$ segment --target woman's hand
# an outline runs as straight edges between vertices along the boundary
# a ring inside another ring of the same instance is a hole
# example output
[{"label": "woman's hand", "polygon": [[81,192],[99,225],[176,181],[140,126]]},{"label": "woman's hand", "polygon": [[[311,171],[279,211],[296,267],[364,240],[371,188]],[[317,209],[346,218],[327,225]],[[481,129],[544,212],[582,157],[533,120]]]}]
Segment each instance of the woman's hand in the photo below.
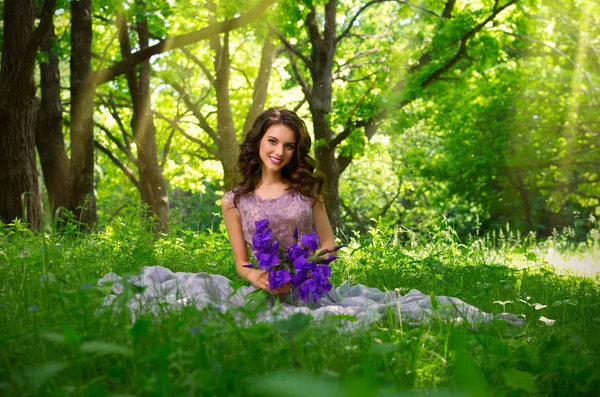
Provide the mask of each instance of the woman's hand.
[{"label": "woman's hand", "polygon": [[247,276],[251,283],[258,288],[268,291],[274,295],[284,294],[287,293],[291,290],[292,285],[291,281],[277,288],[273,289],[269,289],[268,272],[259,270],[256,270]]},{"label": "woman's hand", "polygon": [[292,285],[291,281],[275,289],[269,291],[274,295],[285,294],[290,292]]},{"label": "woman's hand", "polygon": [[268,284],[269,286],[268,277],[268,272],[260,270],[255,270],[248,274],[248,280],[256,287],[264,290],[269,291]]}]

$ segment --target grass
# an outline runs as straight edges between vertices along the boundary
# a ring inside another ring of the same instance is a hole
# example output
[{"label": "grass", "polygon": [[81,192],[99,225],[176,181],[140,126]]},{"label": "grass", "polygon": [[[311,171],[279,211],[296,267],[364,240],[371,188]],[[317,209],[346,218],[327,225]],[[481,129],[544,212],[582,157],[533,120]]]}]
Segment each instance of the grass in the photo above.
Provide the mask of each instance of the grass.
[{"label": "grass", "polygon": [[[338,318],[316,323],[302,314],[281,322],[240,326],[235,314],[188,308],[156,318],[141,317],[132,323],[126,310],[98,310],[107,290],[94,285],[99,278],[111,270],[121,275],[136,274],[144,265],[162,265],[176,271],[217,273],[236,280],[232,256],[224,233],[175,230],[158,241],[134,220],[120,219],[96,234],[80,235],[72,228],[63,233],[33,234],[19,224],[0,227],[0,394],[15,396],[27,395],[88,396],[129,395],[151,396],[184,395],[288,395],[292,396],[443,395],[595,395],[600,388],[600,276],[558,272],[547,262],[548,252],[567,263],[583,256],[599,262],[598,229],[592,229],[586,242],[575,242],[567,229],[542,242],[533,236],[521,237],[508,229],[463,241],[445,224],[423,236],[373,228],[368,235],[342,238],[347,246],[334,267],[333,280],[336,285],[346,279],[383,289],[399,288],[402,294],[414,288],[428,294],[456,296],[488,312],[508,311],[526,317],[521,329],[498,322],[476,328],[438,321],[412,329],[392,316],[374,325],[350,332]],[[244,312],[261,309],[250,304]]]}]

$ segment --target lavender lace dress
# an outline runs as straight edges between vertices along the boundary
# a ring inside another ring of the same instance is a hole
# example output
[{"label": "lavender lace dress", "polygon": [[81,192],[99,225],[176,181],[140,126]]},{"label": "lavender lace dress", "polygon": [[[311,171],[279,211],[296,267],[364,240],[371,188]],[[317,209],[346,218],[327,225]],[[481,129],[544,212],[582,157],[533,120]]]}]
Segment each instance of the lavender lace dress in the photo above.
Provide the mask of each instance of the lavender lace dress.
[{"label": "lavender lace dress", "polygon": [[[453,297],[437,296],[437,309],[433,309],[429,296],[414,289],[404,296],[399,296],[393,291],[382,291],[346,281],[338,287],[333,289],[317,302],[314,308],[289,300],[273,305],[258,316],[259,321],[272,321],[284,318],[298,312],[309,314],[317,320],[333,315],[338,316],[342,315],[355,317],[356,321],[348,323],[349,328],[360,327],[378,320],[387,315],[390,309],[397,315],[399,309],[403,320],[412,325],[417,325],[441,318],[447,321],[466,321],[472,324],[485,323],[497,318],[519,327],[523,321],[511,313],[494,314],[483,312],[465,302]],[[223,312],[235,306],[244,305],[246,296],[256,287],[243,287],[235,291],[230,286],[230,280],[222,276],[205,273],[194,273],[174,272],[162,266],[143,267],[141,274],[130,278],[129,282],[147,288],[128,301],[127,305],[133,318],[142,313],[148,312],[159,314],[164,312],[165,308],[176,309],[186,306],[194,306],[199,310],[211,307]],[[251,247],[256,220],[268,219],[274,236],[286,249],[293,244],[293,232],[296,227],[300,236],[313,231],[312,200],[298,194],[287,192],[278,198],[264,199],[254,195],[242,196],[235,209],[240,216],[245,242]],[[111,272],[99,280],[97,284],[113,283],[112,294],[106,297],[104,305],[112,305],[123,291],[122,278]],[[225,196],[233,203],[233,194],[230,190]]]}]

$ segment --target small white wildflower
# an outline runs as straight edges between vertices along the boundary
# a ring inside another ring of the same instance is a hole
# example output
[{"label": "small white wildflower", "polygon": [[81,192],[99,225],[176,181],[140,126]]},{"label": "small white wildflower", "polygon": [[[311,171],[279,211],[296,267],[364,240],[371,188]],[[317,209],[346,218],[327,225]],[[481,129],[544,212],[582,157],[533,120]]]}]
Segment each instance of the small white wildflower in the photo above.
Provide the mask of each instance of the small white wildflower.
[{"label": "small white wildflower", "polygon": [[553,324],[557,321],[555,320],[549,319],[543,316],[542,316],[538,319],[541,321],[548,326],[554,325]]}]

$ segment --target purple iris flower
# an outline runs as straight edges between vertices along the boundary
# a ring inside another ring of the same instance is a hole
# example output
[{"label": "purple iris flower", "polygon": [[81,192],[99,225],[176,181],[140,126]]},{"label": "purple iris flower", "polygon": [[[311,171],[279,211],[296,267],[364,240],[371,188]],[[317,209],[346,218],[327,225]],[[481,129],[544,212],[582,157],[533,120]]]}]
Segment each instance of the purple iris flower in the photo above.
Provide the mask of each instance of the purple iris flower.
[{"label": "purple iris flower", "polygon": [[305,270],[307,271],[312,270],[314,269],[316,265],[313,261],[308,261],[305,257],[301,256],[296,259],[293,263],[294,270],[297,272]]},{"label": "purple iris flower", "polygon": [[263,219],[255,222],[255,226],[257,230],[266,228],[267,226],[268,228],[269,220],[265,219]]},{"label": "purple iris flower", "polygon": [[268,270],[273,267],[278,265],[280,262],[279,258],[276,254],[268,253],[262,253],[256,256],[259,263],[259,266],[261,270]]},{"label": "purple iris flower", "polygon": [[255,231],[253,235],[253,247],[255,251],[266,251],[271,249],[273,241],[273,238],[271,230],[268,226],[269,220],[261,220],[256,222],[255,223],[256,227]]},{"label": "purple iris flower", "polygon": [[332,286],[329,280],[331,273],[331,268],[327,265],[319,265],[317,269],[312,272],[312,276],[319,285],[323,293],[327,292],[331,290]]},{"label": "purple iris flower", "polygon": [[301,244],[305,247],[310,251],[315,251],[318,249],[319,245],[319,241],[318,236],[316,232],[311,233],[303,235],[301,239]]},{"label": "purple iris flower", "polygon": [[300,257],[308,258],[310,256],[310,252],[305,248],[299,244],[296,243],[291,246],[287,251],[287,255],[290,261],[293,262]]},{"label": "purple iris flower", "polygon": [[323,264],[324,265],[319,265],[316,270],[313,271],[313,274],[320,278],[324,278],[328,279],[330,277],[331,273],[331,269],[329,265]]},{"label": "purple iris flower", "polygon": [[296,288],[309,278],[309,270],[299,270],[301,271],[296,271],[296,272],[292,277],[292,283],[295,288]]},{"label": "purple iris flower", "polygon": [[275,241],[272,245],[270,252],[276,255],[280,254],[279,253],[280,242],[279,241]]},{"label": "purple iris flower", "polygon": [[307,303],[314,303],[320,297],[321,293],[319,284],[314,279],[310,278],[302,283],[297,289],[298,294],[303,301]]},{"label": "purple iris flower", "polygon": [[328,292],[332,289],[332,285],[329,279],[320,279],[319,281],[319,285],[321,289],[321,295],[318,297],[321,297],[324,293]]},{"label": "purple iris flower", "polygon": [[247,267],[259,268],[268,272],[269,288],[274,289],[282,286],[291,281],[293,285],[294,290],[305,303],[314,303],[327,292],[331,290],[332,286],[329,280],[331,273],[330,263],[337,258],[334,253],[341,247],[336,247],[318,252],[319,244],[319,239],[316,232],[303,235],[299,240],[297,227],[294,231],[293,238],[294,244],[284,253],[280,252],[280,242],[275,240],[267,218],[255,222],[256,227],[252,241],[252,246],[258,265],[248,264]]},{"label": "purple iris flower", "polygon": [[290,274],[286,269],[281,269],[283,270],[271,271],[268,276],[269,284],[269,289],[274,289],[284,285],[288,282],[290,282],[292,278]]}]

